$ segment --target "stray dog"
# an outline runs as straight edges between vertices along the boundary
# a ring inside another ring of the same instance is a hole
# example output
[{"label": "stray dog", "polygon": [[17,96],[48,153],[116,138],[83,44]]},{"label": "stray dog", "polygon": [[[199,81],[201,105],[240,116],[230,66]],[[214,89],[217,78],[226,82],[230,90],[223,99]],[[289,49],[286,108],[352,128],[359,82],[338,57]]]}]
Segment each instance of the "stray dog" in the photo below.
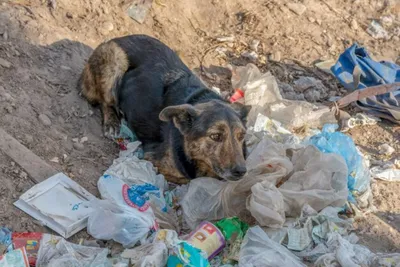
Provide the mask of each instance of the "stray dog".
[{"label": "stray dog", "polygon": [[131,35],[113,39],[100,45],[96,48],[85,66],[79,81],[79,87],[83,95],[91,102],[100,104],[103,116],[103,128],[106,136],[112,135],[116,128],[111,117],[115,108],[119,117],[124,117],[143,145],[146,159],[151,161],[170,182],[184,183],[196,177],[205,176],[230,180],[239,180],[247,172],[245,162],[245,120],[250,108],[240,104],[231,104],[224,100],[215,92],[209,89],[195,76],[174,51],[158,40],[144,35]]}]

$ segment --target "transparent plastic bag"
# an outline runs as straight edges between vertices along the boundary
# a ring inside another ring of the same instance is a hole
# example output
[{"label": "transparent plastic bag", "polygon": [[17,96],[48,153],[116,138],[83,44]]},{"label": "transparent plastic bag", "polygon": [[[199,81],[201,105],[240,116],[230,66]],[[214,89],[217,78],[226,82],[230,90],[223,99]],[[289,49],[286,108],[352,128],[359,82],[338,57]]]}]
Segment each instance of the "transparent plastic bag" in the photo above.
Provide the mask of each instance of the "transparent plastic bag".
[{"label": "transparent plastic bag", "polygon": [[121,244],[127,248],[134,246],[139,241],[143,242],[150,232],[154,231],[158,228],[152,211],[144,213],[132,207],[118,205],[108,200],[95,200],[88,203],[94,210],[89,216],[87,230],[90,235],[97,239],[104,240],[113,240]]},{"label": "transparent plastic bag", "polygon": [[91,247],[79,245],[71,243],[60,237],[48,234],[44,234],[41,240],[36,265],[38,267],[107,267],[111,267],[111,265],[107,258],[108,253],[108,249],[106,248]]},{"label": "transparent plastic bag", "polygon": [[288,267],[307,266],[300,262],[299,258],[283,246],[271,240],[268,236],[258,225],[249,229],[244,239],[240,250],[239,263],[239,267],[259,267],[263,266],[276,267]]},{"label": "transparent plastic bag", "polygon": [[[271,193],[277,194],[275,190],[271,191],[271,187],[266,187],[267,183],[274,185],[283,184],[277,189],[283,197],[285,216],[295,216],[300,215],[304,204],[308,204],[318,212],[327,206],[342,206],[346,201],[348,193],[347,184],[347,170],[345,162],[340,156],[333,154],[324,154],[314,147],[310,146],[296,150],[286,150],[282,144],[275,143],[268,138],[264,138],[251,153],[247,159],[248,174],[238,182],[229,182],[208,178],[197,178],[190,182],[189,189],[182,202],[185,219],[190,227],[194,227],[203,220],[217,220],[227,217],[238,216],[242,211],[250,210],[260,225],[278,227],[285,218],[281,216],[277,219],[275,211],[282,215],[283,210],[277,210],[283,204],[275,197],[271,203]],[[255,186],[253,192],[253,185],[265,182],[264,186]],[[272,212],[266,213],[265,208]]]},{"label": "transparent plastic bag", "polygon": [[275,185],[267,181],[263,181],[265,182],[258,183],[252,186],[251,190],[252,194],[248,197],[246,207],[251,212],[252,216],[256,219],[260,226],[268,226],[274,228],[281,228],[285,221],[285,212],[283,196],[275,186]]}]

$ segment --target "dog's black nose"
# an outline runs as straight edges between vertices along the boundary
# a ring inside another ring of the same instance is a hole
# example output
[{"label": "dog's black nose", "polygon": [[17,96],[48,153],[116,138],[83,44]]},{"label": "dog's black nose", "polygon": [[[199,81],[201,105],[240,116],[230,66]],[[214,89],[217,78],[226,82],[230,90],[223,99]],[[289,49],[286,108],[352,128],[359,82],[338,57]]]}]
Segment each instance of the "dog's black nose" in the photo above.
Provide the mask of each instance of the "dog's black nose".
[{"label": "dog's black nose", "polygon": [[237,166],[233,168],[231,172],[233,176],[238,177],[242,177],[247,171],[247,170],[245,166]]}]

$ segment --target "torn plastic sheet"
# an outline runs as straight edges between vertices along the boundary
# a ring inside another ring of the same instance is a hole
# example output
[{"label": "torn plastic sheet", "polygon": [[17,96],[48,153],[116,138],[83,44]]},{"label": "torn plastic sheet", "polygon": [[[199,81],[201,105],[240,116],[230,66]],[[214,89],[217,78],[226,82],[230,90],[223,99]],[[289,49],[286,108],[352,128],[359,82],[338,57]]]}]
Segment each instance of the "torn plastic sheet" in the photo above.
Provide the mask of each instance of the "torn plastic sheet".
[{"label": "torn plastic sheet", "polygon": [[68,177],[64,173],[59,173],[34,186],[22,195],[14,204],[14,205],[30,215],[44,225],[47,226],[65,238],[68,238],[86,227],[89,214],[93,211],[91,208],[81,204],[96,199],[93,195]]},{"label": "torn plastic sheet", "polygon": [[300,260],[300,259],[287,249],[283,246],[271,240],[268,236],[258,225],[249,229],[243,241],[240,252],[239,267],[271,266],[278,267],[290,267],[305,266]]},{"label": "torn plastic sheet", "polygon": [[112,267],[107,258],[108,250],[107,248],[90,247],[78,245],[68,242],[63,238],[48,234],[44,234],[41,243],[38,254],[36,265],[38,267],[45,267],[49,266],[66,267]]}]

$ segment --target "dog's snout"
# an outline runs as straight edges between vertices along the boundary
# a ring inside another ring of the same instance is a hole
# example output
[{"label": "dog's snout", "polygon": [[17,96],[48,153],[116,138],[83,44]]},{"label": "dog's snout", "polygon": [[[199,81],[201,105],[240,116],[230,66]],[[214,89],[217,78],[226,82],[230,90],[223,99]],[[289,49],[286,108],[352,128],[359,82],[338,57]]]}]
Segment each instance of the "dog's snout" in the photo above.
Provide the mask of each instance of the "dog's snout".
[{"label": "dog's snout", "polygon": [[247,172],[247,168],[244,166],[242,166],[238,165],[233,168],[231,172],[233,176],[238,177],[242,177]]}]

